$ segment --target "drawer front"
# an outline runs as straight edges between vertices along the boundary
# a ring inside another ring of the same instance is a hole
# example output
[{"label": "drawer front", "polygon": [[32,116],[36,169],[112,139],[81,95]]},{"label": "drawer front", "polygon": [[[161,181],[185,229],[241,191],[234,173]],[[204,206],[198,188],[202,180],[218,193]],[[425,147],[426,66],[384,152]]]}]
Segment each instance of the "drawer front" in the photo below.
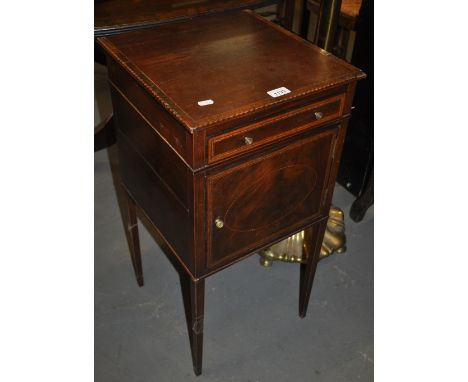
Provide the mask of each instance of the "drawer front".
[{"label": "drawer front", "polygon": [[259,158],[251,160],[229,169],[207,177],[207,225],[208,249],[206,265],[208,269],[214,269],[299,229],[321,217],[322,207],[327,191],[326,186],[336,138],[336,128],[310,136]]},{"label": "drawer front", "polygon": [[240,154],[273,141],[292,135],[335,119],[341,116],[343,111],[345,95],[341,94],[313,104],[301,109],[292,111],[283,115],[270,118],[234,131],[213,137],[208,140],[208,162],[211,163]]}]

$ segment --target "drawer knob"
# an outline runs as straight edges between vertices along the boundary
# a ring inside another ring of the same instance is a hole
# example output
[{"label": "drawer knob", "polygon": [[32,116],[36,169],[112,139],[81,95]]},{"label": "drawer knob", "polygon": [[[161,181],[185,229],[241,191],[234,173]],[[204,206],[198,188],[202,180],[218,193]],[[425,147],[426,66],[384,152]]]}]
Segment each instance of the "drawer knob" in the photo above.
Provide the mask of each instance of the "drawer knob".
[{"label": "drawer knob", "polygon": [[215,224],[218,229],[219,229],[223,228],[224,224],[223,220],[222,219],[218,217],[218,218],[215,219]]},{"label": "drawer knob", "polygon": [[319,111],[318,111],[314,113],[316,120],[318,120],[322,118],[323,117],[323,113]]},{"label": "drawer knob", "polygon": [[244,137],[244,141],[246,145],[249,145],[253,143],[253,138],[249,137]]}]

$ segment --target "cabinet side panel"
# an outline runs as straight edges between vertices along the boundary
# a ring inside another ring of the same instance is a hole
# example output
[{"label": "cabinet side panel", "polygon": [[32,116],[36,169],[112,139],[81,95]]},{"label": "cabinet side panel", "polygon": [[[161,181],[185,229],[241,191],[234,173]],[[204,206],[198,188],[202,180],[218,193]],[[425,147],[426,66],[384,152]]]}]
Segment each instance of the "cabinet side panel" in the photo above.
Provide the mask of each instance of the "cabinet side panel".
[{"label": "cabinet side panel", "polygon": [[112,88],[111,93],[115,117],[115,125],[125,136],[146,161],[153,170],[186,208],[189,208],[189,199],[187,189],[187,183],[189,174],[189,170],[187,166],[182,160],[167,144],[148,122],[124,98],[120,92]]},{"label": "cabinet side panel", "polygon": [[191,226],[189,210],[183,206],[181,202],[149,165],[148,163],[132,145],[120,129],[117,133],[119,156],[119,162],[123,183],[138,205],[142,209],[161,235],[177,258],[188,271],[193,274],[194,269],[193,258],[191,254],[191,247],[189,242]]},{"label": "cabinet side panel", "polygon": [[150,95],[122,68],[115,62],[112,58],[108,57],[108,69],[111,86],[118,89],[128,100],[148,121],[159,133],[171,148],[176,152],[190,165],[192,165],[192,159],[187,148],[187,142],[191,142],[191,135],[182,125],[166,112],[164,108]]}]

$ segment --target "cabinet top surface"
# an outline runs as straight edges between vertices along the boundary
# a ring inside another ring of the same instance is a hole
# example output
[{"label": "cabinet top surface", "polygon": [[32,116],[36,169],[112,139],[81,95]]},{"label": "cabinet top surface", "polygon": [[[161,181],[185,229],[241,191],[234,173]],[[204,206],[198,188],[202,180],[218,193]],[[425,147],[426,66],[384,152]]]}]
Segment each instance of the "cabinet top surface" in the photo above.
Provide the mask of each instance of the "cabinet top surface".
[{"label": "cabinet top surface", "polygon": [[157,0],[96,0],[94,6],[94,30],[96,35],[103,35],[120,31],[125,29],[136,28],[191,17],[198,15],[236,9],[257,7],[274,2],[271,0]]},{"label": "cabinet top surface", "polygon": [[[122,66],[155,98],[174,116],[191,131],[223,121],[235,118],[293,100],[299,97],[353,81],[365,76],[360,70],[333,56],[249,11],[242,11],[193,19],[187,22],[174,23],[152,28],[100,38],[99,42],[110,55]],[[284,87],[291,92],[273,97],[266,92]]]}]

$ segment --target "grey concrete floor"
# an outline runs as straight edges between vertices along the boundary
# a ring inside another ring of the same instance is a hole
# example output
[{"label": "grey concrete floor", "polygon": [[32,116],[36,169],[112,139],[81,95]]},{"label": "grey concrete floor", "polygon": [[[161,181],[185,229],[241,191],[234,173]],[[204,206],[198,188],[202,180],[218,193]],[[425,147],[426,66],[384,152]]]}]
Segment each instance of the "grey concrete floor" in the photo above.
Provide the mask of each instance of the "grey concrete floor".
[{"label": "grey concrete floor", "polygon": [[[148,224],[139,224],[145,279],[145,286],[139,289],[134,277],[119,207],[119,189],[115,187],[117,162],[114,146],[95,153],[95,376],[96,382],[185,381],[317,381],[344,382],[373,380],[373,207],[369,210],[363,221],[357,225],[346,217],[347,253],[322,260],[319,264],[306,318],[301,320],[298,315],[298,293],[299,269],[297,264],[276,263],[270,268],[261,268],[257,254],[208,278],[206,288],[203,375],[196,378],[193,373],[181,292],[177,273],[154,239],[155,235]],[[348,213],[353,197],[343,187],[335,186],[334,204]]]}]

